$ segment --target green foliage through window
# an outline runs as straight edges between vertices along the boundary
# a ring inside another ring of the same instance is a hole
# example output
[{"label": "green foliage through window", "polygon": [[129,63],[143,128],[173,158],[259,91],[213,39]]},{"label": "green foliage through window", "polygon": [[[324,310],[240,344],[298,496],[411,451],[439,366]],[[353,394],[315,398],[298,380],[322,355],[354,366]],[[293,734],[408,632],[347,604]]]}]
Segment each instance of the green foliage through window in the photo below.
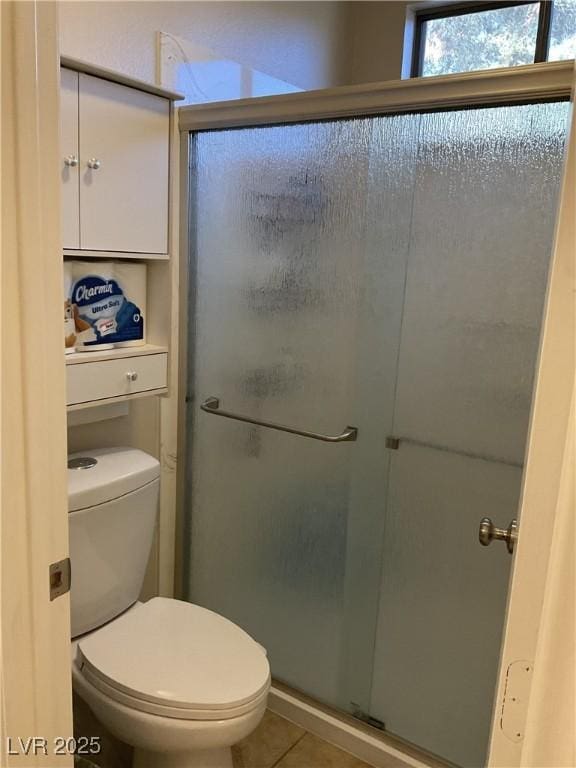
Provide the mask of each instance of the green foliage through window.
[{"label": "green foliage through window", "polygon": [[[455,12],[447,5],[444,15],[437,9],[431,14],[421,13],[417,40],[419,59],[416,74],[423,76],[448,74],[501,67],[529,64],[545,58],[545,52],[548,47],[548,61],[574,58],[576,54],[576,0],[555,0],[553,4],[544,10],[541,1],[490,8],[491,2],[468,12]],[[551,12],[546,41],[539,40],[539,27],[543,11]]]},{"label": "green foliage through window", "polygon": [[553,61],[572,59],[576,58],[576,0],[556,0],[553,4],[548,60]]}]

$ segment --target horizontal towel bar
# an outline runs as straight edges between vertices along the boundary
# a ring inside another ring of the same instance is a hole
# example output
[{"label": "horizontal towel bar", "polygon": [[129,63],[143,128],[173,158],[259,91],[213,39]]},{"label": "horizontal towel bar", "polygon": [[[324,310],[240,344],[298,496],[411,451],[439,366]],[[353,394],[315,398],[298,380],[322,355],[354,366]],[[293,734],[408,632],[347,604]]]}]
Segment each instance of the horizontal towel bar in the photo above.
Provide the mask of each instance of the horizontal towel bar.
[{"label": "horizontal towel bar", "polygon": [[220,400],[215,397],[209,397],[199,406],[202,410],[208,413],[259,426],[300,436],[331,443],[346,442],[357,441],[358,430],[354,427],[349,426],[340,434],[335,436],[298,429],[275,423],[262,421],[220,409]]},{"label": "horizontal towel bar", "polygon": [[393,436],[387,436],[385,442],[386,448],[393,450],[399,450],[401,443],[453,454],[469,458],[510,466],[521,469],[523,468],[523,464],[499,457],[462,450],[460,450],[446,446],[430,443],[407,437]]}]

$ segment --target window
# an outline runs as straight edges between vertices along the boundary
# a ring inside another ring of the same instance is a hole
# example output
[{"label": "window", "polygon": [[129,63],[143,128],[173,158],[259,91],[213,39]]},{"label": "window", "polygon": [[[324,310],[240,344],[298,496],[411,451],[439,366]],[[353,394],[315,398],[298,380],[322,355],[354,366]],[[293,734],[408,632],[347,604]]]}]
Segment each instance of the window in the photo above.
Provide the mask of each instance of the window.
[{"label": "window", "polygon": [[540,2],[493,2],[454,4],[416,14],[412,70],[412,77],[449,74],[469,71],[568,59],[576,57],[576,0],[544,0]]}]

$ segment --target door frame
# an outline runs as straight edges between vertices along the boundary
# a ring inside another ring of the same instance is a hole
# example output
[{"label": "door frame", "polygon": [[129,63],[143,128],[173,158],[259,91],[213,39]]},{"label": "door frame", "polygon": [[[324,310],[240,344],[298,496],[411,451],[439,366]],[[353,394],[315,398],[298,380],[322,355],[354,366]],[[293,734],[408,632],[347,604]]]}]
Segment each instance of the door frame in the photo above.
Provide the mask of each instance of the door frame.
[{"label": "door frame", "polygon": [[[65,375],[62,336],[62,306],[54,297],[63,296],[60,220],[59,79],[57,6],[53,1],[1,2],[2,64],[2,344],[1,545],[1,594],[0,598],[1,680],[0,762],[2,766],[50,766],[62,768],[73,765],[71,754],[56,754],[56,739],[72,737],[69,593],[50,600],[49,565],[68,556]],[[38,738],[26,755],[18,739]]]},{"label": "door frame", "polygon": [[[574,371],[573,266],[571,247],[574,239],[574,225],[570,218],[574,204],[574,165],[566,163],[548,289],[528,438],[520,511],[520,532],[513,563],[497,689],[495,693],[488,765],[503,768],[520,767],[522,741],[512,741],[503,734],[500,715],[508,668],[513,660],[534,660],[542,608],[569,413]],[[504,105],[534,101],[573,98],[575,78],[573,61],[565,61],[431,78],[419,78],[274,96],[186,106],[178,109],[181,146],[180,356],[179,376],[180,386],[178,453],[183,458],[179,475],[177,524],[184,549],[176,548],[176,595],[182,595],[187,523],[184,507],[184,494],[186,450],[187,332],[190,322],[191,300],[187,293],[188,277],[192,262],[187,225],[190,202],[188,183],[189,165],[189,133],[207,130],[287,124],[305,121],[475,106]],[[576,158],[574,124],[571,131],[571,158]],[[543,536],[542,515],[546,510],[546,530]],[[524,692],[526,709],[529,689]]]},{"label": "door frame", "polygon": [[[576,115],[574,108],[569,130],[545,307],[529,429],[519,513],[519,535],[513,561],[497,689],[495,696],[488,765],[494,768],[513,768],[520,765],[528,708],[533,672],[546,592],[550,559],[568,432],[575,429],[570,416],[574,388],[575,360],[574,294],[575,284],[574,245],[576,239],[574,212],[576,205]],[[520,662],[525,662],[526,684],[513,671]],[[509,724],[515,724],[513,735]]]}]

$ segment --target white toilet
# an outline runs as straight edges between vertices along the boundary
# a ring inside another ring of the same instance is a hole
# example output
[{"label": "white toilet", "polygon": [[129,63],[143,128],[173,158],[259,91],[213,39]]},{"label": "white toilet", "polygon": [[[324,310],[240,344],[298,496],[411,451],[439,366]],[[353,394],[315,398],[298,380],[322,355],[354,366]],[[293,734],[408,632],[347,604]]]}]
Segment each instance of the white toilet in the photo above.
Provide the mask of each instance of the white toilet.
[{"label": "white toilet", "polygon": [[134,768],[229,768],[232,764],[230,747],[254,730],[264,714],[270,683],[270,669],[264,649],[239,627],[221,616],[204,608],[174,599],[155,598],[145,603],[138,602],[153,539],[159,491],[159,463],[141,451],[129,448],[97,449],[70,456],[68,475],[70,523],[72,646],[72,672],[74,689],[111,733],[134,748]]}]

